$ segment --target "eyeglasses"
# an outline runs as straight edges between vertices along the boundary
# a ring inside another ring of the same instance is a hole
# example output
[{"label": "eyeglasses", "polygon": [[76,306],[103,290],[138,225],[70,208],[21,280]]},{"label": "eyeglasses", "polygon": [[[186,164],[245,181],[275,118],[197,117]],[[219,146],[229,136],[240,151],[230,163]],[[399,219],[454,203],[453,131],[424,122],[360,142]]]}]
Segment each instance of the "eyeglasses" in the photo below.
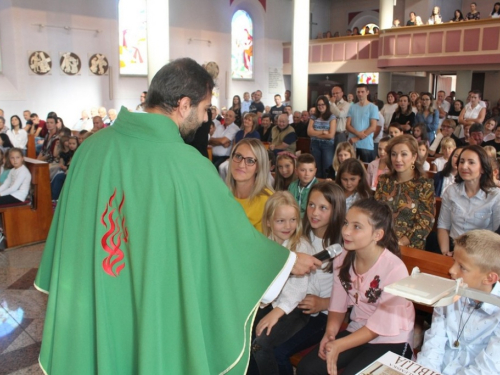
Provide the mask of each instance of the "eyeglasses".
[{"label": "eyeglasses", "polygon": [[317,105],[319,107],[326,107],[326,104],[322,103]]},{"label": "eyeglasses", "polygon": [[250,157],[242,157],[244,156],[238,153],[235,153],[232,158],[233,161],[240,164],[243,159],[245,163],[248,166],[253,166],[257,163],[257,159]]}]

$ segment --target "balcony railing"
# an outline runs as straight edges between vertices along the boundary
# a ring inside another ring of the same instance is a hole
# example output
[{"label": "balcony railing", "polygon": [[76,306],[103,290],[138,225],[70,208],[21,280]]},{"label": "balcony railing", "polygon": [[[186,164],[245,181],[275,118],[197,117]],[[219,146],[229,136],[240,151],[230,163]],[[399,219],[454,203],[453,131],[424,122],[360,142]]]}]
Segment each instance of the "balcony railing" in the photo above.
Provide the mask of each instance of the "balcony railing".
[{"label": "balcony railing", "polygon": [[[480,68],[490,70],[500,69],[500,19],[487,19],[484,20],[421,26],[404,27],[382,30],[380,35],[358,36],[311,40],[309,44],[309,74],[330,73],[347,73],[365,71],[408,70],[415,67],[419,70],[452,69],[459,70]],[[284,74],[291,74],[291,59],[292,45],[284,42],[283,49]]]}]

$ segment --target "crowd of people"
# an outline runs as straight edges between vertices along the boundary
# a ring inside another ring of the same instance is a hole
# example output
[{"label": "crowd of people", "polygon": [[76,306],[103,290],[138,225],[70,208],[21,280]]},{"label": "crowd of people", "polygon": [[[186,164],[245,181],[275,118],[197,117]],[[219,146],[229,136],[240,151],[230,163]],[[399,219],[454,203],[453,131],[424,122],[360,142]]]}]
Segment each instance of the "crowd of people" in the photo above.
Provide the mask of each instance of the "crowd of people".
[{"label": "crowd of people", "polygon": [[[290,356],[312,346],[316,346],[299,364],[297,374],[331,374],[342,368],[345,374],[355,374],[388,351],[412,359],[415,312],[410,301],[383,293],[384,287],[409,275],[401,259],[400,246],[408,246],[456,257],[450,272],[453,278],[462,277],[470,286],[500,296],[498,250],[500,246],[500,211],[499,165],[496,158],[500,148],[500,128],[497,117],[500,111],[489,110],[479,91],[471,90],[464,106],[454,95],[439,91],[436,99],[430,92],[388,93],[386,103],[370,100],[369,86],[361,84],[356,87],[356,100],[344,94],[342,87],[334,86],[330,95],[319,95],[310,111],[292,111],[290,92],[274,96],[275,106],[264,106],[260,90],[234,97],[230,109],[210,107],[208,143],[212,151],[212,162],[255,230],[294,253],[314,254],[333,244],[343,244],[342,254],[306,276],[290,276],[276,299],[261,306],[254,321],[248,374],[293,374]],[[500,361],[494,356],[500,311],[487,304],[471,303],[464,298],[449,307],[436,309],[417,362],[444,374],[455,374],[457,368],[468,368],[479,373],[496,373],[500,371]],[[11,118],[13,138],[23,130],[40,138],[38,158],[50,163],[53,199],[57,199],[73,156],[82,141],[106,126],[106,113],[102,111],[92,118],[91,131],[66,128],[56,113],[50,112],[45,121],[30,113],[31,123],[24,127],[16,115]],[[6,190],[14,199],[22,200],[29,182],[22,164],[23,150],[12,146],[7,152],[11,170],[0,188],[0,205]],[[469,319],[461,319],[465,308],[480,326],[479,332],[463,334]],[[309,137],[310,152],[296,152],[298,139]],[[428,241],[435,219],[439,224],[434,244]],[[435,196],[443,198],[440,216],[436,217]],[[345,331],[340,328],[350,306],[350,323]],[[435,179],[428,178],[427,169],[436,171]],[[141,102],[139,110],[150,109]],[[430,164],[427,157],[432,151],[433,159]]]},{"label": "crowd of people", "polygon": [[[82,142],[96,132],[108,126],[112,125],[117,116],[116,110],[112,109],[108,111],[104,107],[92,108],[90,118],[86,110],[82,111],[80,119],[71,127],[67,127],[62,118],[52,111],[48,113],[43,121],[38,114],[27,110],[23,111],[23,120],[16,114],[10,116],[10,128],[6,123],[4,110],[0,109],[0,182],[1,187],[15,168],[10,160],[13,150],[21,152],[22,158],[26,156],[28,144],[28,136],[33,135],[35,142],[35,150],[37,159],[49,163],[52,199],[55,206],[61,192],[72,157]],[[25,194],[20,194],[17,202],[9,202],[8,204],[23,202],[28,197],[29,183]]]},{"label": "crowd of people", "polygon": [[[446,22],[457,22],[477,20],[481,19],[480,13],[477,9],[477,4],[473,1],[470,5],[470,12],[468,12],[464,15],[460,9],[456,9],[453,14],[453,16],[448,19],[443,17],[439,6],[434,6],[432,11],[427,21],[413,11],[409,12],[409,18],[405,26],[437,25]],[[318,32],[316,39],[325,39],[346,36],[377,35],[380,31],[379,27],[371,25],[368,25],[363,28],[355,27],[351,29],[347,29],[345,34],[343,36],[339,31],[335,31],[332,35],[332,31]],[[490,18],[500,18],[500,2],[495,2],[492,10],[488,16]],[[392,28],[402,27],[400,19],[396,18],[393,22]]]},{"label": "crowd of people", "polygon": [[[389,92],[386,103],[371,99],[368,86],[361,84],[356,86],[356,99],[349,101],[341,86],[334,86],[330,95],[320,95],[309,111],[293,111],[289,103],[283,104],[279,94],[274,97],[276,105],[271,108],[261,103],[261,93],[245,93],[244,98],[254,98],[248,105],[248,113],[242,112],[239,97],[235,96],[232,107],[224,115],[216,116],[210,142],[225,151],[224,162],[229,164],[221,175],[253,225],[266,236],[291,250],[313,254],[334,243],[344,243],[345,254],[305,278],[291,277],[280,295],[273,303],[262,307],[254,323],[252,357],[248,374],[293,374],[288,357],[315,344],[320,344],[301,361],[297,370],[297,374],[331,374],[335,367],[345,368],[346,374],[354,374],[388,350],[412,358],[414,309],[403,300],[388,298],[398,306],[398,313],[390,319],[400,319],[397,330],[386,332],[382,323],[389,318],[382,306],[387,301],[370,301],[375,276],[395,281],[408,275],[399,258],[399,246],[407,246],[451,256],[458,254],[484,273],[497,272],[497,266],[485,267],[475,263],[475,250],[471,250],[482,234],[491,241],[500,241],[500,208],[499,168],[500,134],[498,107],[491,109],[478,90],[471,90],[464,104],[454,93],[438,92],[436,99],[430,92]],[[482,353],[490,351],[495,335],[470,339],[482,348],[472,353],[451,353],[454,342],[438,343],[443,333],[433,328],[426,336],[419,362],[445,374],[451,374],[458,365],[476,369],[500,369],[500,362]],[[448,307],[434,317],[441,330],[453,324],[446,319],[460,313]],[[350,318],[356,317],[344,333],[338,330],[349,305],[354,305]],[[306,137],[310,138],[310,152],[296,152],[296,141]],[[482,289],[500,295],[500,289],[495,280]],[[444,353],[437,360],[430,349],[439,345]],[[441,213],[436,217],[435,197],[442,197]],[[242,127],[236,125],[232,111],[243,118]],[[449,272],[455,277],[464,272],[455,265]],[[489,257],[497,250],[490,247],[480,256]],[[438,230],[431,232],[436,220]],[[464,340],[458,332],[456,340]],[[352,280],[358,280],[354,290]]]}]

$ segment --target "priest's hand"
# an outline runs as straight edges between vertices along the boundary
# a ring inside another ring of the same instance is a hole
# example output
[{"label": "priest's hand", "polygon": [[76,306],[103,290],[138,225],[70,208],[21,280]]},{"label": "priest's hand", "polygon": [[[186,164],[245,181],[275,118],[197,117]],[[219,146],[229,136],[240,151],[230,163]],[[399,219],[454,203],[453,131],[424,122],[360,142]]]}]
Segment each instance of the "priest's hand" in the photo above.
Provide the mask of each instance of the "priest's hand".
[{"label": "priest's hand", "polygon": [[298,252],[296,255],[297,256],[296,261],[292,269],[291,273],[294,275],[301,276],[315,270],[322,265],[321,261],[308,254]]}]

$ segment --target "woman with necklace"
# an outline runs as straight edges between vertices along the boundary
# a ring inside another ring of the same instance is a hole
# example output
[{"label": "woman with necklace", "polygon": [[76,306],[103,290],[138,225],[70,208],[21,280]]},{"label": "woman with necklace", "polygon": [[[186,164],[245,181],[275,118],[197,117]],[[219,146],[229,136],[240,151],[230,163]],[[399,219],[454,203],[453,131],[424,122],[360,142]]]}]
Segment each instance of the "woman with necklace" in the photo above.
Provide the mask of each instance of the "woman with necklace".
[{"label": "woman with necklace", "polygon": [[419,249],[424,249],[425,240],[432,228],[434,221],[434,188],[432,180],[426,178],[418,158],[418,144],[413,136],[404,134],[390,140],[386,148],[387,152],[387,166],[390,172],[379,177],[379,182],[375,194],[375,199],[387,202],[392,209],[393,213],[395,230],[398,237],[400,246],[408,246]]}]

